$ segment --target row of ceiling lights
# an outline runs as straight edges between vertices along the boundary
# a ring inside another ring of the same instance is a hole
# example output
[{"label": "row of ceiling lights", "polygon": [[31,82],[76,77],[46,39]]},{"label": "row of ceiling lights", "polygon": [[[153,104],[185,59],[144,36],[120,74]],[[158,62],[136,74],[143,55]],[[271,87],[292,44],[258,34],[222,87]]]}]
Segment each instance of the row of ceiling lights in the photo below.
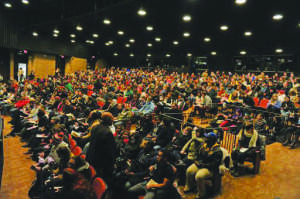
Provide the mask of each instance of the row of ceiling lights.
[{"label": "row of ceiling lights", "polygon": [[[4,6],[7,8],[12,8],[12,4],[8,2],[4,2]],[[30,3],[29,0],[21,0],[21,1],[23,4],[28,5]]]},{"label": "row of ceiling lights", "polygon": [[[247,53],[247,51],[243,50],[238,53],[241,55],[246,55]],[[279,48],[274,51],[279,54],[279,53],[283,53],[283,49],[279,49]],[[210,54],[213,56],[216,56],[217,54],[217,52],[216,51],[212,51]],[[186,55],[187,57],[191,57],[192,55],[192,53],[187,53]],[[114,52],[113,54],[114,56],[118,56],[120,55],[116,52]],[[164,56],[169,57],[171,57],[171,55],[172,54],[168,53]],[[134,54],[132,53],[129,54],[130,57],[134,57]],[[147,55],[147,57],[151,57],[152,56],[149,52]]]},{"label": "row of ceiling lights", "polygon": [[[142,9],[138,10],[138,14],[141,16],[145,16],[147,13],[144,9],[140,8]],[[235,0],[235,3],[239,5],[245,4],[247,1],[248,0]],[[12,4],[8,2],[4,2],[4,6],[8,8],[11,8],[12,6]],[[26,5],[28,5],[30,3],[29,0],[21,0],[22,3]],[[189,17],[185,18],[188,20],[191,20],[187,18]],[[109,21],[108,23],[110,23]]]}]

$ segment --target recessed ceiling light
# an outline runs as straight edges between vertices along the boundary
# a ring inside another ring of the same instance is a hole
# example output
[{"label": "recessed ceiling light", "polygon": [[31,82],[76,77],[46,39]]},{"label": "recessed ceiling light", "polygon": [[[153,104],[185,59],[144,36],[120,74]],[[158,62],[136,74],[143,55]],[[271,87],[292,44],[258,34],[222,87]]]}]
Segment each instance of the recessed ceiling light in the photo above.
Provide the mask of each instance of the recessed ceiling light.
[{"label": "recessed ceiling light", "polygon": [[183,35],[185,37],[190,37],[190,33],[188,32],[184,32]]},{"label": "recessed ceiling light", "polygon": [[116,52],[112,55],[117,56],[118,56],[118,53]]},{"label": "recessed ceiling light", "polygon": [[72,42],[70,43],[75,43],[77,41],[73,40],[69,40]]},{"label": "recessed ceiling light", "polygon": [[86,43],[93,44],[94,44],[94,41],[92,40],[86,40]]},{"label": "recessed ceiling light", "polygon": [[160,42],[161,40],[161,38],[160,37],[156,37],[155,40],[156,42]]},{"label": "recessed ceiling light", "polygon": [[3,5],[7,8],[11,8],[12,6],[12,4],[10,3],[6,3]]},{"label": "recessed ceiling light", "polygon": [[147,55],[147,57],[151,57],[152,56],[149,52]]},{"label": "recessed ceiling light", "polygon": [[33,32],[32,35],[36,37],[38,36],[38,33],[37,32]]},{"label": "recessed ceiling light", "polygon": [[129,48],[130,46],[130,44],[125,44],[125,47]]},{"label": "recessed ceiling light", "polygon": [[148,31],[153,31],[154,27],[153,29],[153,26],[147,26],[146,29]]},{"label": "recessed ceiling light", "polygon": [[187,53],[187,56],[190,57],[192,56],[192,53]]},{"label": "recessed ceiling light", "polygon": [[283,49],[276,49],[275,52],[278,53],[282,53],[283,51]]},{"label": "recessed ceiling light", "polygon": [[76,30],[81,31],[83,30],[82,26],[78,25],[76,26]]},{"label": "recessed ceiling light", "polygon": [[22,3],[25,4],[29,4],[29,1],[27,0],[22,0]]},{"label": "recessed ceiling light", "polygon": [[241,56],[242,55],[246,55],[247,53],[247,52],[243,50],[244,51],[240,51]]},{"label": "recessed ceiling light", "polygon": [[111,24],[111,21],[109,19],[105,19],[104,18],[103,23],[107,25]]},{"label": "recessed ceiling light", "polygon": [[98,38],[99,36],[99,35],[95,33],[92,35],[94,38]]},{"label": "recessed ceiling light", "polygon": [[171,57],[171,55],[170,54],[166,54],[166,57]]},{"label": "recessed ceiling light", "polygon": [[211,40],[211,38],[207,37],[205,37],[204,40],[206,42],[210,42]]},{"label": "recessed ceiling light", "polygon": [[148,43],[147,45],[148,47],[152,47],[152,43]]},{"label": "recessed ceiling light", "polygon": [[178,45],[180,43],[177,41],[173,41],[174,46],[175,45]]},{"label": "recessed ceiling light", "polygon": [[108,42],[111,46],[114,42],[110,40],[109,42],[108,40]]},{"label": "recessed ceiling light", "polygon": [[248,1],[246,0],[235,0],[235,4],[240,5],[244,4]]},{"label": "recessed ceiling light", "polygon": [[124,35],[124,31],[120,30],[118,31],[118,35]]},{"label": "recessed ceiling light", "polygon": [[217,56],[217,52],[213,51],[212,50],[211,55],[215,56],[216,54]]},{"label": "recessed ceiling light", "polygon": [[246,36],[252,36],[252,32],[251,31],[247,31],[243,34]]},{"label": "recessed ceiling light", "polygon": [[53,36],[54,37],[58,37],[58,34],[54,33]]},{"label": "recessed ceiling light", "polygon": [[77,36],[74,34],[70,34],[71,39],[72,38],[75,38]]},{"label": "recessed ceiling light", "polygon": [[227,31],[228,30],[228,26],[227,25],[223,25],[219,28],[223,31]]},{"label": "recessed ceiling light", "polygon": [[137,11],[137,12],[139,16],[145,16],[147,13],[145,9],[141,8]]},{"label": "recessed ceiling light", "polygon": [[58,29],[54,29],[53,32],[53,33],[58,34],[59,34],[60,31]]},{"label": "recessed ceiling light", "polygon": [[191,16],[189,15],[184,15],[182,18],[183,21],[187,22],[191,21]]},{"label": "recessed ceiling light", "polygon": [[130,53],[130,57],[134,57],[134,54],[132,53]]},{"label": "recessed ceiling light", "polygon": [[107,41],[105,44],[106,46],[110,46],[110,45]]},{"label": "recessed ceiling light", "polygon": [[283,19],[283,15],[281,14],[276,14],[273,16],[273,20],[274,20],[278,21]]},{"label": "recessed ceiling light", "polygon": [[131,39],[129,39],[130,44],[131,43],[135,43],[135,41],[132,37]]}]

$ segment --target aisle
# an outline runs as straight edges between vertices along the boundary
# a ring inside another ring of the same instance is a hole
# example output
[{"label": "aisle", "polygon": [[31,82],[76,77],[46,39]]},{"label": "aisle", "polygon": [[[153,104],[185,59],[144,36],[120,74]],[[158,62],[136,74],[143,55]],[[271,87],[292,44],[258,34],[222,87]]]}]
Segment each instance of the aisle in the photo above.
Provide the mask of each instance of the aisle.
[{"label": "aisle", "polygon": [[[4,139],[4,166],[3,173],[2,186],[0,192],[0,199],[28,199],[27,194],[32,182],[35,177],[35,171],[30,170],[30,166],[34,163],[28,156],[23,154],[28,150],[26,148],[22,148],[23,143],[21,142],[19,137],[10,137]],[[4,135],[8,134],[11,130],[11,125],[7,122],[11,119],[4,115]]]}]

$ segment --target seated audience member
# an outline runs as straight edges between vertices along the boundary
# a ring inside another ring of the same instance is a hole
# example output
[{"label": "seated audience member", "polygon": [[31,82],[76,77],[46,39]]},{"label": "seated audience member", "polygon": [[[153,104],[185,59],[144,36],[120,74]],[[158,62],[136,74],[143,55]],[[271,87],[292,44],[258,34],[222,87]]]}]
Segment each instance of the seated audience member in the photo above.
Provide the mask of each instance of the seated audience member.
[{"label": "seated audience member", "polygon": [[267,122],[264,118],[262,113],[261,113],[257,114],[257,115],[254,121],[254,128],[258,133],[263,135],[267,135]]},{"label": "seated audience member", "polygon": [[198,152],[203,145],[204,141],[203,137],[204,137],[204,129],[194,128],[192,133],[192,137],[182,148],[180,152],[183,156],[184,154],[183,162],[187,165],[185,166],[190,166],[196,160],[198,153]]},{"label": "seated audience member", "polygon": [[281,104],[281,103],[278,99],[278,94],[276,93],[274,93],[271,98],[267,106],[267,110],[271,111],[272,112],[280,112]]},{"label": "seated audience member", "polygon": [[219,144],[217,142],[217,135],[211,132],[211,133],[206,134],[207,139],[206,142],[200,150],[197,158],[194,164],[193,164],[187,169],[186,174],[186,183],[184,189],[185,192],[187,193],[193,190],[193,189],[196,185],[197,191],[196,199],[197,198],[205,198],[206,196],[205,179],[213,176],[215,172],[219,172],[219,167],[221,163],[223,155],[223,153],[221,149]]},{"label": "seated audience member", "polygon": [[255,158],[256,154],[256,149],[258,138],[258,132],[254,129],[253,125],[253,121],[251,120],[252,121],[247,121],[243,124],[243,128],[240,131],[237,138],[239,141],[238,147],[233,151],[231,155],[233,162],[233,167],[232,174],[235,176],[239,176],[239,165],[244,163],[245,159],[249,157]]},{"label": "seated audience member", "polygon": [[172,182],[174,178],[174,167],[168,163],[168,159],[167,152],[168,151],[160,150],[157,156],[157,163],[149,168],[150,176],[150,180],[139,183],[128,189],[129,198],[133,198],[131,199],[137,198],[141,195],[145,195],[145,199],[159,198],[163,199],[164,198],[178,198],[178,195],[177,190],[172,187]]}]

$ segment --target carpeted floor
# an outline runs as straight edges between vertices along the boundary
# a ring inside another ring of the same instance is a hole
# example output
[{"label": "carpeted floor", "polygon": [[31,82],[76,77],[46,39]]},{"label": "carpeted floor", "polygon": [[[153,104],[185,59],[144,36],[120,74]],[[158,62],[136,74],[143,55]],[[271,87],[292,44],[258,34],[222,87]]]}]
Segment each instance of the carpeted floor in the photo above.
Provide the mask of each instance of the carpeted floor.
[{"label": "carpeted floor", "polygon": [[[223,182],[222,193],[214,197],[217,199],[300,199],[300,175],[299,171],[300,167],[300,147],[292,150],[277,143],[275,143],[267,146],[266,161],[262,162],[260,173],[257,175],[249,175],[236,178],[227,173],[223,178]],[[5,158],[2,185],[0,192],[0,199],[28,199],[27,193],[35,177],[35,173],[29,169],[33,162],[27,155],[23,154],[28,150],[22,147],[23,144],[18,137],[12,137],[4,139],[4,146]],[[9,122],[8,124],[9,117],[4,117],[5,124],[4,135],[8,134],[11,129]],[[195,197],[195,194],[190,194],[185,196],[186,199],[191,199]]]}]

